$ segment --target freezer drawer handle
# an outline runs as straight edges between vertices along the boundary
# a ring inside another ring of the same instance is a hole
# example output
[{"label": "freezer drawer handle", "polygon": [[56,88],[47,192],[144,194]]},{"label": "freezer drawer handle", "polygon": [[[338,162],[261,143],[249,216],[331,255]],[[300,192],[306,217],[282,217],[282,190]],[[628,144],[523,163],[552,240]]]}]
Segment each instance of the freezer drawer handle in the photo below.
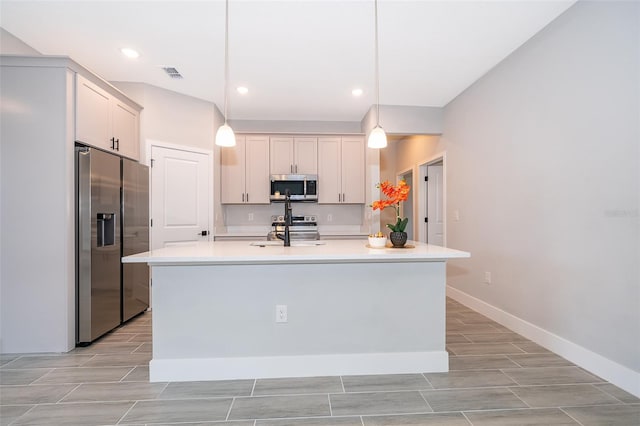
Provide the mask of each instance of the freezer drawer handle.
[{"label": "freezer drawer handle", "polygon": [[97,247],[102,247],[111,246],[115,245],[115,234],[116,228],[115,224],[116,216],[114,213],[97,213]]}]

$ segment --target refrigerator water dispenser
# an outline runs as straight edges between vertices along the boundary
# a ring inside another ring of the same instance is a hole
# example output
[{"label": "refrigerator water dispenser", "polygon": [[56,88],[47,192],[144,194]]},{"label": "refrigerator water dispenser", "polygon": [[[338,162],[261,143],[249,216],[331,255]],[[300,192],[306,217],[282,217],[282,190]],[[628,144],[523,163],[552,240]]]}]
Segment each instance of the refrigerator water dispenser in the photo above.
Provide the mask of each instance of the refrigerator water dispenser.
[{"label": "refrigerator water dispenser", "polygon": [[115,224],[116,216],[114,213],[97,213],[97,247],[114,246],[116,239],[116,228]]}]

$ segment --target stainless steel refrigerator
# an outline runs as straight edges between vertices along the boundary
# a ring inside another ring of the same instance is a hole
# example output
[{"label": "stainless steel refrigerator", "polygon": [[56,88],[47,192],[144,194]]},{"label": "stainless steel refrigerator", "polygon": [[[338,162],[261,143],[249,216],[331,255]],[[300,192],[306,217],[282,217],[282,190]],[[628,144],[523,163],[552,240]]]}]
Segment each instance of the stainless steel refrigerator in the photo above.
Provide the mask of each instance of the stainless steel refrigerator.
[{"label": "stainless steel refrigerator", "polygon": [[80,345],[88,344],[148,307],[148,267],[132,269],[122,267],[121,256],[148,250],[148,171],[146,167],[103,151],[83,146],[76,146],[76,294],[77,311],[76,342]]},{"label": "stainless steel refrigerator", "polygon": [[[123,256],[149,251],[149,172],[148,167],[131,160],[122,158],[122,252]],[[149,267],[145,264],[122,264],[122,322],[127,321],[149,307]]]}]

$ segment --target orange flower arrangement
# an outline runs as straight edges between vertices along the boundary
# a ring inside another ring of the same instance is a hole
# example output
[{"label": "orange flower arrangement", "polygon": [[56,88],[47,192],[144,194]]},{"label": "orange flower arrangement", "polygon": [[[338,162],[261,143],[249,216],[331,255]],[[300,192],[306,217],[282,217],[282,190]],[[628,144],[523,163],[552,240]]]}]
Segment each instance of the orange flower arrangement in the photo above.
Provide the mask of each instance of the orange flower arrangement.
[{"label": "orange flower arrangement", "polygon": [[393,207],[396,213],[397,220],[395,224],[387,224],[386,226],[393,232],[404,232],[408,222],[408,218],[400,218],[400,203],[407,200],[411,188],[407,184],[405,180],[401,180],[397,186],[392,185],[389,181],[385,181],[376,185],[376,187],[381,189],[382,192],[388,199],[374,201],[372,205],[373,210],[382,210],[388,207]]}]

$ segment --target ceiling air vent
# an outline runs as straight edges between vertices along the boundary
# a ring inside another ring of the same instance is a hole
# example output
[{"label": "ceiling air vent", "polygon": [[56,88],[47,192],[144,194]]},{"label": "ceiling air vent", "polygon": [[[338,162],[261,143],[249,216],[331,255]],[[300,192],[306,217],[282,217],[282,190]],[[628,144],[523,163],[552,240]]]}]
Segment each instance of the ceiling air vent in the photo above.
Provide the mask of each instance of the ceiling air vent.
[{"label": "ceiling air vent", "polygon": [[176,68],[172,67],[162,67],[162,69],[166,72],[168,76],[174,79],[182,79],[183,77],[178,71]]}]

